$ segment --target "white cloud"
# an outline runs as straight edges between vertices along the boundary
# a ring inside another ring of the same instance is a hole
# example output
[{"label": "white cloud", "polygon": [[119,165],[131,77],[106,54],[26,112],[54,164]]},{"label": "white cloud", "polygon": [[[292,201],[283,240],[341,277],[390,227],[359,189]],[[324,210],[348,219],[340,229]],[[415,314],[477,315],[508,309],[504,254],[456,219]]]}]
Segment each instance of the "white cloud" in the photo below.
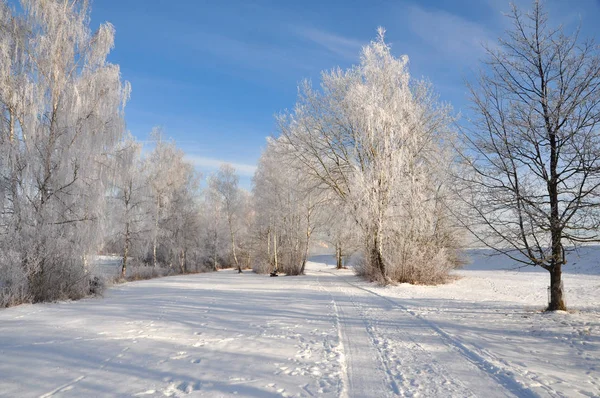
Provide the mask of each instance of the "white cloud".
[{"label": "white cloud", "polygon": [[232,165],[240,176],[247,176],[252,177],[256,171],[257,167],[254,165],[239,163],[229,162],[229,161],[194,155],[185,154],[186,159],[193,163],[196,167],[210,170],[211,171],[216,170],[223,164],[228,164]]}]

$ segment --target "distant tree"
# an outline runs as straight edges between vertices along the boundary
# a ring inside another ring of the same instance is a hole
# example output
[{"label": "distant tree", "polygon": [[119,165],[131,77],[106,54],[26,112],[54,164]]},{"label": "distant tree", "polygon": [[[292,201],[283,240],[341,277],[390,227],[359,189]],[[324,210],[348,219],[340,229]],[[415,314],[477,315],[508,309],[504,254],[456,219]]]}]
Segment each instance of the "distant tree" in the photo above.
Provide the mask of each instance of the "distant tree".
[{"label": "distant tree", "polygon": [[160,128],[155,128],[152,133],[155,147],[145,160],[145,167],[147,171],[150,196],[150,202],[153,208],[151,218],[153,222],[151,248],[152,265],[156,268],[159,264],[159,248],[163,248],[163,261],[171,268],[173,264],[172,252],[174,235],[179,227],[173,225],[177,220],[182,221],[178,213],[186,203],[185,195],[190,195],[197,185],[195,178],[193,165],[186,161],[184,152],[176,146],[173,141],[165,141]]},{"label": "distant tree", "polygon": [[148,206],[148,181],[143,169],[143,164],[141,158],[141,144],[136,141],[129,135],[116,150],[115,156],[113,188],[111,197],[113,201],[111,209],[116,230],[114,233],[118,241],[122,242],[120,246],[122,258],[121,275],[123,279],[127,277],[127,267],[134,241],[149,229],[148,222],[149,217]]},{"label": "distant tree", "polygon": [[224,237],[228,235],[226,222],[223,216],[222,202],[218,194],[210,186],[204,192],[201,208],[202,226],[202,239],[206,260],[214,271],[218,270],[223,253],[226,249],[223,247],[225,246]]},{"label": "distant tree", "polygon": [[237,253],[236,237],[241,206],[241,198],[239,186],[239,177],[236,172],[234,167],[229,164],[223,164],[219,169],[217,173],[209,178],[209,188],[218,195],[222,203],[229,229],[229,233],[232,257],[236,268],[238,269],[238,273],[242,273],[241,263],[238,258]]},{"label": "distant tree", "polygon": [[487,62],[479,80],[470,87],[475,115],[470,133],[466,137],[465,159],[471,171],[461,178],[468,184],[459,194],[474,213],[473,219],[462,218],[472,231],[487,245],[523,263],[543,268],[550,273],[550,302],[547,310],[566,310],[562,278],[562,266],[567,263],[566,244],[597,242],[600,223],[600,137],[598,129],[600,120],[600,59],[598,46],[591,40],[579,40],[578,31],[571,35],[565,34],[563,27],[552,27],[540,1],[535,1],[532,10],[524,15],[515,5],[509,17],[513,26],[498,46],[487,48]]}]

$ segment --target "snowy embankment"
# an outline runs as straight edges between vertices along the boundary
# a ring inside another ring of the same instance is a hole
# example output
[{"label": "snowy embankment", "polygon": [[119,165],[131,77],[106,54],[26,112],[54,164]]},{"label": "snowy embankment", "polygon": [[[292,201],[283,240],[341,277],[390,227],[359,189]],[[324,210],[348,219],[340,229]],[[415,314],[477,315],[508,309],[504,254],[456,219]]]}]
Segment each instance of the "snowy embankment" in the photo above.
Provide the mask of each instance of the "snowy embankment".
[{"label": "snowy embankment", "polygon": [[384,288],[358,280],[349,270],[334,271],[328,258],[321,257],[308,264],[308,276],[271,278],[249,273],[238,275],[229,270],[216,273],[170,277],[115,286],[103,298],[56,304],[25,305],[0,311],[0,396],[247,396],[264,397],[287,396],[363,397],[410,396],[464,397],[545,396],[600,396],[600,271],[596,263],[600,249],[589,248],[565,270],[565,285],[571,313],[547,314],[540,312],[546,300],[547,273],[528,269],[505,271],[512,265],[499,258],[480,257],[476,251],[473,263],[457,273],[461,278],[449,284],[437,287],[404,285]]}]

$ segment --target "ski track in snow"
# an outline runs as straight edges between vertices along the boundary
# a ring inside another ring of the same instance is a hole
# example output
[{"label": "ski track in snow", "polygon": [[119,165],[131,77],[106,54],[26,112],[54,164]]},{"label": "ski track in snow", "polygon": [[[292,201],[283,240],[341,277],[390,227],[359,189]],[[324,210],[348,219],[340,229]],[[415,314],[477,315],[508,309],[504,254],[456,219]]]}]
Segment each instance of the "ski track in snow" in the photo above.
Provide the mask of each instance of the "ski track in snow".
[{"label": "ski track in snow", "polygon": [[[230,270],[210,274],[170,277],[115,286],[103,298],[53,304],[25,305],[0,311],[0,396],[41,397],[123,396],[150,397],[242,396],[255,397],[530,397],[600,397],[600,318],[594,297],[575,314],[544,314],[532,308],[531,290],[545,274],[531,276],[500,271],[493,275],[480,270],[459,272],[463,278],[451,284],[437,287],[411,286],[381,287],[362,281],[346,270],[337,271],[322,263],[309,262],[306,276],[271,278],[246,272],[240,276]],[[584,275],[586,289],[598,292],[600,276]]]}]

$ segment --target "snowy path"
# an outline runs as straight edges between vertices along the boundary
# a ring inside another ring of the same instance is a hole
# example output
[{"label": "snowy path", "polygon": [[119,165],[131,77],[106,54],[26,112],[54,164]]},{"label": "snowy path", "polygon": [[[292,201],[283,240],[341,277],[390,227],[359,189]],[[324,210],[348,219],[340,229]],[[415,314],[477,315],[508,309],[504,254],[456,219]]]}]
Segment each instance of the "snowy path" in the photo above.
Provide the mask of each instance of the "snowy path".
[{"label": "snowy path", "polygon": [[500,397],[514,396],[511,391],[525,397],[528,392],[512,381],[491,375],[483,366],[456,342],[451,340],[437,328],[410,312],[394,301],[353,283],[354,277],[347,275],[336,280],[329,278],[328,285],[340,310],[343,341],[348,361],[349,395],[358,397],[371,396],[383,397],[396,395],[405,396],[421,396]]},{"label": "snowy path", "polygon": [[[507,301],[501,285],[488,289],[500,275],[491,278],[479,271],[453,284],[440,287],[401,286],[394,288],[380,288],[356,279],[349,271],[335,271],[321,263],[309,263],[308,276],[271,278],[250,273],[238,275],[231,271],[137,282],[116,286],[108,291],[105,298],[66,303],[22,306],[0,311],[0,396],[38,397],[127,396],[161,397],[228,396],[378,397],[399,396],[454,397],[600,396],[600,317],[596,309],[584,309],[582,313],[548,316]],[[586,275],[580,286],[597,290],[600,280],[597,275]],[[467,300],[470,288],[477,294],[473,301]],[[475,289],[484,284],[487,297]]]}]

